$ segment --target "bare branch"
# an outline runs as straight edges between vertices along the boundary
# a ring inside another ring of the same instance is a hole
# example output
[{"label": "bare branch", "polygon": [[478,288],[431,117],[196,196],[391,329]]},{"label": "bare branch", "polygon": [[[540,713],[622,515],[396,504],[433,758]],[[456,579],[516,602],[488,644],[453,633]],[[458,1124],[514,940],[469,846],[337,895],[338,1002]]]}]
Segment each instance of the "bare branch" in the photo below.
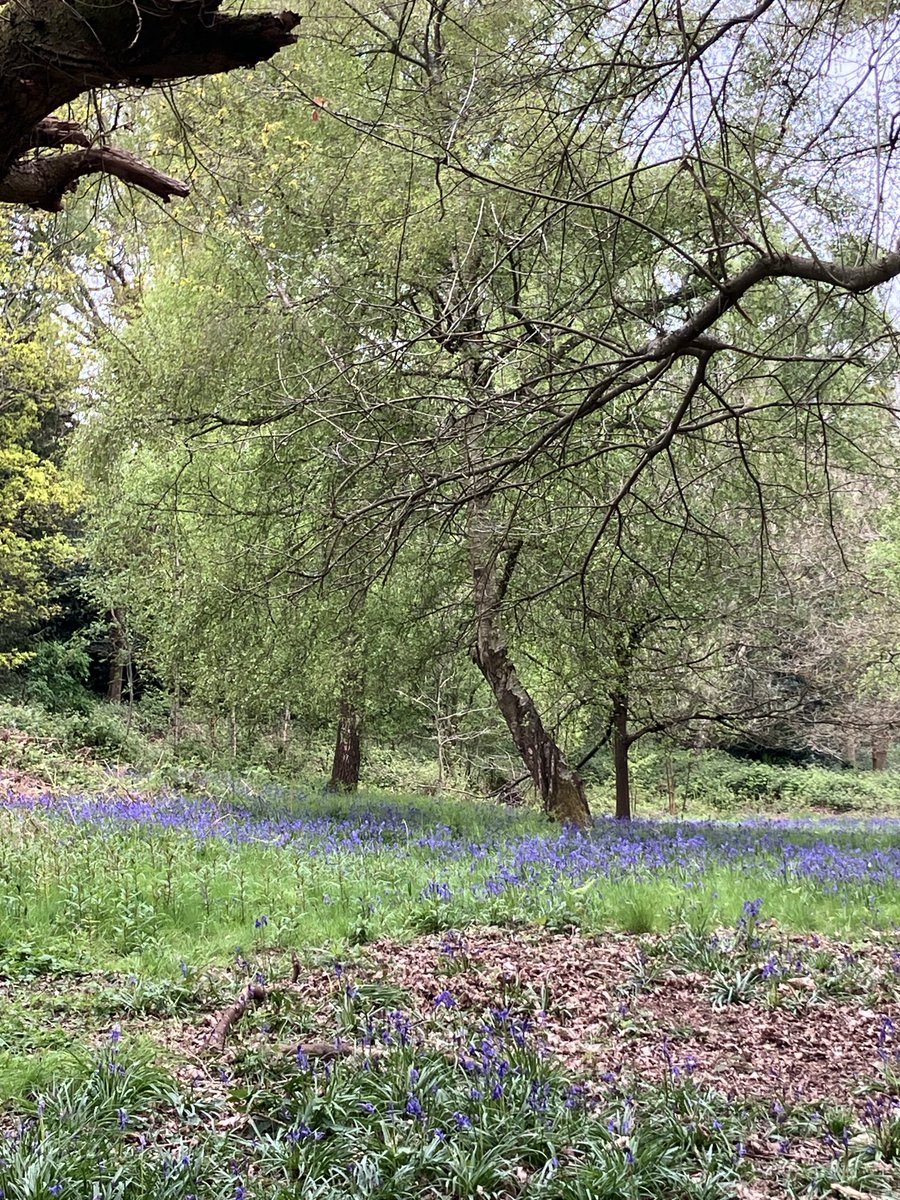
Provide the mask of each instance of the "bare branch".
[{"label": "bare branch", "polygon": [[189,194],[189,186],[181,180],[165,175],[128,152],[120,149],[98,147],[52,156],[41,156],[17,162],[0,182],[0,202],[18,204],[53,212],[61,210],[64,193],[73,191],[79,179],[92,174],[110,175],[159,197],[164,203],[176,196],[183,197]]}]

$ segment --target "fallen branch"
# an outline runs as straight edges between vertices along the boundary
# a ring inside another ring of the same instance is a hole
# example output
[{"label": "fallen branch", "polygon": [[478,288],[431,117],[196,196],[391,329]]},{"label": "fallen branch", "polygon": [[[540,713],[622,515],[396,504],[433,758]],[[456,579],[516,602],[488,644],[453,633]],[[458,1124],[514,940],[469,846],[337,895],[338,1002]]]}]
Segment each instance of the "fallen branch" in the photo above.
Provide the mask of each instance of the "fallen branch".
[{"label": "fallen branch", "polygon": [[227,1036],[232,1027],[241,1019],[250,1007],[259,1007],[267,998],[266,988],[260,983],[250,983],[242,993],[240,997],[221,1014],[207,1038],[206,1045],[208,1049],[224,1052]]},{"label": "fallen branch", "polygon": [[305,1043],[301,1042],[285,1043],[280,1048],[282,1053],[298,1060],[304,1059],[309,1060],[331,1061],[338,1058],[350,1056],[357,1052],[355,1047],[339,1039],[335,1042],[319,1041]]}]

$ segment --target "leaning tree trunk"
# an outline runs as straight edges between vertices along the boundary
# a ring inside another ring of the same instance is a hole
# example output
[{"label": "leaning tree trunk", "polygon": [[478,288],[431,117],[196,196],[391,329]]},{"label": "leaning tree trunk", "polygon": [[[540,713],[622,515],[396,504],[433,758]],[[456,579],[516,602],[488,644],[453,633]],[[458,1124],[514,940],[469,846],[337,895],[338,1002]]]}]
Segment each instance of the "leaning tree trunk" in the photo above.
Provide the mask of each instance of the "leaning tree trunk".
[{"label": "leaning tree trunk", "polygon": [[344,698],[341,704],[331,776],[326,791],[350,793],[357,790],[360,780],[362,715],[350,699]]},{"label": "leaning tree trunk", "polygon": [[471,650],[472,659],[491,688],[518,751],[541,797],[545,813],[562,822],[587,828],[591,818],[582,780],[566,760],[562,750],[545,728],[534,700],[519,678],[510,654],[500,615],[503,593],[509,581],[517,551],[511,551],[502,579],[498,575],[497,554],[488,519],[488,499],[482,495],[470,503],[469,541],[476,617],[476,635]]},{"label": "leaning tree trunk", "polygon": [[627,697],[621,693],[615,693],[612,698],[612,717],[613,751],[615,775],[615,816],[617,820],[630,820],[632,815],[631,804],[629,758],[630,740],[628,734],[628,710]]}]

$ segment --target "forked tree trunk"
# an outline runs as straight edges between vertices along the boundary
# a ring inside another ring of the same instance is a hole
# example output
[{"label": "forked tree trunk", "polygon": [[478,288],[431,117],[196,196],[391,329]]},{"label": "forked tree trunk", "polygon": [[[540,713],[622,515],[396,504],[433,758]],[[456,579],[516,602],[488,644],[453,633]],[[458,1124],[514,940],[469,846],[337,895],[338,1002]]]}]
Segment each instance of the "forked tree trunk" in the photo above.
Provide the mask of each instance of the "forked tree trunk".
[{"label": "forked tree trunk", "polygon": [[615,816],[617,820],[630,820],[632,815],[631,803],[629,757],[630,742],[628,734],[628,712],[627,697],[618,692],[612,698],[613,734],[613,751],[615,774]]},{"label": "forked tree trunk", "polygon": [[360,780],[362,715],[349,699],[343,699],[341,704],[331,776],[326,791],[348,793],[357,791]]},{"label": "forked tree trunk", "polygon": [[590,824],[591,816],[582,781],[566,760],[562,750],[545,728],[534,700],[519,678],[510,654],[500,615],[503,592],[511,574],[512,563],[508,562],[502,581],[498,575],[496,550],[489,526],[486,497],[480,497],[471,503],[469,537],[476,620],[476,635],[471,650],[472,659],[491,688],[515,744],[541,798],[545,812],[556,820],[584,828]]}]

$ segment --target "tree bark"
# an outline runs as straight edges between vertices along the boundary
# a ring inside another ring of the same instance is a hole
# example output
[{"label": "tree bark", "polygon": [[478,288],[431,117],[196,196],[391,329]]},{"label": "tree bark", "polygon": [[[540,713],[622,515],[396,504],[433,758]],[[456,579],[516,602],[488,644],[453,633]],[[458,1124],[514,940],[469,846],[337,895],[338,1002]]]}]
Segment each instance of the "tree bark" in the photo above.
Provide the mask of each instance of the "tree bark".
[{"label": "tree bark", "polygon": [[872,766],[873,770],[883,770],[887,769],[888,763],[889,741],[886,735],[882,733],[873,733],[872,738]]},{"label": "tree bark", "polygon": [[360,777],[362,715],[350,699],[343,699],[341,704],[331,776],[326,791],[351,793],[357,790]]},{"label": "tree bark", "polygon": [[845,741],[844,757],[848,766],[855,767],[857,763],[859,748],[859,740],[855,730],[847,733]]},{"label": "tree bark", "polygon": [[[84,173],[110,173],[166,199],[187,193],[187,185],[163,175],[123,151],[99,146],[76,122],[52,119],[51,114],[93,88],[141,87],[254,66],[296,41],[293,31],[301,19],[295,13],[228,15],[219,13],[220,0],[134,0],[130,3],[100,5],[86,0],[23,0],[4,6],[0,34],[0,200],[56,210],[63,195]],[[68,144],[83,147],[79,152],[46,156],[39,150]]]},{"label": "tree bark", "polygon": [[511,575],[516,551],[508,558],[502,577],[498,574],[496,549],[489,525],[488,499],[482,496],[470,503],[469,539],[476,621],[475,639],[471,648],[471,658],[491,688],[515,744],[541,798],[545,812],[556,820],[584,828],[590,825],[591,816],[582,781],[567,761],[561,749],[545,728],[534,700],[519,678],[510,654],[500,615],[503,593]]},{"label": "tree bark", "polygon": [[110,615],[109,633],[111,646],[106,697],[107,702],[121,704],[123,698],[125,661],[126,648],[121,614],[118,609],[113,609]]},{"label": "tree bark", "polygon": [[630,783],[629,753],[630,743],[628,732],[628,712],[627,697],[621,693],[617,693],[612,696],[613,734],[613,745],[615,776],[615,816],[617,820],[629,821],[632,817]]}]

